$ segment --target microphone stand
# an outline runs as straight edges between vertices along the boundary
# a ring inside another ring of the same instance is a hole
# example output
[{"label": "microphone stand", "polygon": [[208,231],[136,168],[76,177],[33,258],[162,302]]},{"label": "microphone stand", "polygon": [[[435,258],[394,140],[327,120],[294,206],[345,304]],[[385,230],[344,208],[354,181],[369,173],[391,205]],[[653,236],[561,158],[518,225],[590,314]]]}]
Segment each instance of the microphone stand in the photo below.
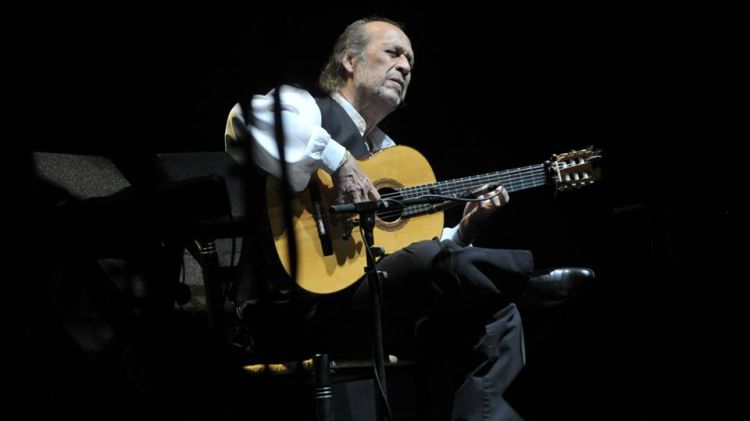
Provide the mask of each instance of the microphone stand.
[{"label": "microphone stand", "polygon": [[[389,200],[376,200],[371,201],[337,205],[333,205],[329,209],[332,214],[343,213],[359,213],[359,225],[362,229],[366,250],[367,265],[364,269],[367,279],[373,309],[374,337],[374,362],[376,374],[376,381],[381,391],[381,399],[378,406],[378,419],[383,420],[384,416],[382,406],[386,405],[388,420],[392,416],[387,400],[387,390],[385,372],[385,359],[382,329],[382,286],[381,279],[387,279],[388,275],[385,271],[377,271],[375,257],[384,255],[384,249],[374,246],[374,229],[376,221],[376,211],[385,210],[391,208]],[[404,206],[432,203],[442,203],[444,199],[437,199],[433,197],[419,197],[410,199],[398,200]]]},{"label": "microphone stand", "polygon": [[[363,234],[363,240],[367,249],[366,252],[367,264],[364,270],[366,275],[372,303],[373,313],[374,341],[373,357],[378,384],[382,394],[378,411],[379,419],[384,419],[383,405],[389,408],[387,401],[388,397],[385,373],[385,359],[382,326],[382,277],[387,279],[387,273],[378,271],[376,267],[375,255],[383,255],[383,249],[374,247],[375,210],[360,212],[360,224]],[[385,411],[389,416],[391,411]]]}]

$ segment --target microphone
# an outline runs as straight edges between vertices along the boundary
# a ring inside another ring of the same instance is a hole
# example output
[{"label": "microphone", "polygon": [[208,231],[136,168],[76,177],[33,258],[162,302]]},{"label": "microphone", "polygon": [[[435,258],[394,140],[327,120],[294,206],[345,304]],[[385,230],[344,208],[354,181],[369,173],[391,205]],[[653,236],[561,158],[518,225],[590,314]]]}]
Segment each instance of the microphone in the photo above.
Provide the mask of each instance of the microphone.
[{"label": "microphone", "polygon": [[328,208],[331,214],[343,213],[352,213],[373,212],[389,208],[390,206],[390,200],[376,200],[359,202],[333,205]]},{"label": "microphone", "polygon": [[429,196],[421,196],[413,198],[399,199],[384,199],[334,205],[330,206],[329,210],[331,214],[344,213],[351,213],[374,212],[380,211],[393,208],[400,209],[408,206],[415,205],[435,203],[440,203],[444,199],[437,197],[433,197]]}]

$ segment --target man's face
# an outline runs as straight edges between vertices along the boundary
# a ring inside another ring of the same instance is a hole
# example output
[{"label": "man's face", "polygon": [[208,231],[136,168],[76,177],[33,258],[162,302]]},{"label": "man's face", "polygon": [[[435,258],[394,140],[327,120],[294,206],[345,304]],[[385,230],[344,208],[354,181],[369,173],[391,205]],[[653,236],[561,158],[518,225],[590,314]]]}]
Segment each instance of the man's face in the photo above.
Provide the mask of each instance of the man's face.
[{"label": "man's face", "polygon": [[371,22],[366,25],[371,35],[371,39],[364,52],[363,57],[359,58],[354,65],[353,80],[356,90],[368,100],[394,109],[404,100],[411,77],[411,72],[414,57],[410,41],[406,35],[397,27],[386,22]]}]

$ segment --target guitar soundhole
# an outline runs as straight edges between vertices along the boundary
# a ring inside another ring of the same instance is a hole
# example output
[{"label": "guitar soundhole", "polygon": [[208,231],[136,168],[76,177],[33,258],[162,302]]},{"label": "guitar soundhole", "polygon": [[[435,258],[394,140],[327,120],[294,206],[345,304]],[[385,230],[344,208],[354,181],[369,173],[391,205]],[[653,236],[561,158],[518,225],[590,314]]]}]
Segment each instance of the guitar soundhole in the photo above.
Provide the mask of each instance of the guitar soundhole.
[{"label": "guitar soundhole", "polygon": [[[394,222],[400,219],[403,212],[403,207],[392,201],[388,210],[380,211],[377,213],[377,217],[381,220],[385,222]],[[381,194],[381,199],[393,199],[398,200],[402,198],[396,189],[388,187],[377,190]]]}]

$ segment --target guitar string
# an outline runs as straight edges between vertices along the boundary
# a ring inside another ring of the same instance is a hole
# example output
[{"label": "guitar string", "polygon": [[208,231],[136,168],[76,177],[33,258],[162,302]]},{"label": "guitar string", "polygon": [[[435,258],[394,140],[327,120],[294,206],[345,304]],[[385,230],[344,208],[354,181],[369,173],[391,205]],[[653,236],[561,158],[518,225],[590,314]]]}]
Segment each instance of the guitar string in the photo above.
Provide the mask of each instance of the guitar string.
[{"label": "guitar string", "polygon": [[[408,199],[426,196],[434,196],[438,194],[447,196],[462,193],[487,183],[496,183],[503,186],[510,193],[520,190],[537,187],[546,184],[547,174],[544,164],[538,164],[510,170],[505,170],[451,180],[432,183],[419,186],[406,187],[398,189],[391,193],[381,194],[381,200],[393,199],[396,203],[400,199]],[[432,209],[433,204],[420,204],[401,207],[396,209],[377,212],[377,216],[381,218],[388,218],[394,216],[410,217],[421,214]]]},{"label": "guitar string", "polygon": [[538,170],[532,170],[517,174],[502,174],[494,173],[457,180],[450,182],[442,182],[420,186],[403,188],[391,193],[386,193],[380,197],[385,199],[398,197],[407,198],[418,197],[425,194],[454,194],[459,192],[463,192],[489,182],[495,182],[501,184],[507,189],[523,188],[525,183],[530,182],[537,182],[534,178],[547,176],[542,168]]},{"label": "guitar string", "polygon": [[[475,188],[483,183],[490,182],[498,182],[505,187],[510,192],[517,190],[526,188],[525,183],[530,182],[534,184],[528,187],[537,187],[538,180],[529,177],[535,177],[543,172],[546,177],[547,170],[545,164],[536,164],[509,170],[503,170],[475,176],[466,177],[449,181],[444,181],[418,186],[401,188],[392,193],[386,193],[380,197],[386,199],[399,197],[404,198],[420,197],[426,194],[435,194],[436,192],[446,194],[454,194],[462,191],[464,192],[470,187]],[[568,167],[565,162],[562,162],[562,170]],[[411,207],[421,206],[423,205],[414,205]],[[444,188],[442,190],[438,189],[440,187]]]},{"label": "guitar string", "polygon": [[[547,184],[547,174],[542,165],[540,168],[527,169],[521,177],[518,174],[510,175],[506,172],[502,174],[497,173],[483,174],[479,176],[467,177],[461,180],[475,179],[473,185],[481,184],[487,181],[502,181],[501,184],[510,192],[541,186]],[[419,215],[433,206],[429,204],[408,206],[398,210],[377,212],[377,216],[382,219],[394,216],[408,217]],[[419,193],[419,195],[409,196],[402,195],[400,191],[396,193],[385,195],[390,197],[399,196],[409,198],[417,197],[425,195],[435,195],[430,192]],[[426,190],[426,186],[408,187],[400,190]],[[468,182],[464,181],[460,185],[468,185]],[[439,184],[447,182],[439,182],[432,185]],[[458,191],[464,191],[467,189],[462,189]],[[520,182],[521,186],[516,186]]]},{"label": "guitar string", "polygon": [[[547,178],[546,174],[543,170],[542,172],[527,174],[522,178],[511,179],[500,183],[505,186],[507,192],[512,192],[529,188],[538,187],[547,184]],[[382,218],[386,218],[399,215],[404,216],[413,216],[432,209],[433,204],[420,204],[398,209],[379,212],[376,214]],[[408,197],[406,198],[434,195],[429,192],[423,192],[422,194],[414,196],[408,196],[396,193],[395,196]],[[493,181],[502,181],[491,177],[483,176],[483,181],[479,182],[478,179],[476,184],[480,184],[490,179]],[[386,199],[395,197],[392,195],[387,195]],[[465,191],[467,188],[463,188],[458,191]]]},{"label": "guitar string", "polygon": [[[488,182],[495,182],[503,186],[509,192],[535,187],[546,183],[546,174],[541,173],[535,174],[528,174],[521,178],[516,177],[512,179],[505,177],[484,177],[475,179],[472,183],[467,182],[457,183],[447,189],[443,189],[437,192],[423,187],[414,189],[415,188],[403,189],[394,193],[385,195],[380,198],[385,199],[394,199],[397,197],[405,199],[438,194],[449,195],[467,191],[470,187],[474,187]],[[412,210],[416,207],[423,206],[428,209],[430,204],[413,205]]]},{"label": "guitar string", "polygon": [[[443,198],[444,202],[433,205],[428,204],[412,205],[405,207],[399,207],[393,210],[389,210],[377,212],[377,216],[382,219],[386,219],[392,217],[398,217],[402,218],[416,216],[427,213],[433,213],[439,210],[445,210],[450,207],[459,205],[458,201],[463,203],[470,202],[478,202],[491,199],[501,193],[498,192],[481,199],[476,199],[466,198],[454,199],[450,196],[434,195],[426,195],[432,197]],[[541,186],[547,183],[539,183],[534,186],[529,186],[529,188]],[[445,202],[449,203],[447,207],[441,207]],[[437,206],[440,208],[436,209],[432,206]]]},{"label": "guitar string", "polygon": [[[495,183],[501,185],[510,193],[526,189],[542,186],[548,183],[548,172],[545,164],[536,164],[509,170],[504,170],[452,180],[436,182],[419,186],[405,187],[397,189],[393,192],[381,195],[381,199],[391,199],[399,201],[395,198],[409,199],[425,196],[448,195],[462,193],[488,183]],[[421,204],[403,207],[393,210],[377,212],[377,217],[386,218],[393,216],[409,217],[418,215],[433,209],[434,204]],[[567,167],[563,161],[563,168]]]},{"label": "guitar string", "polygon": [[[421,186],[407,187],[402,188],[392,193],[386,193],[380,197],[384,198],[405,197],[403,198],[417,197],[426,193],[437,193],[432,189],[438,186],[443,186],[449,189],[460,191],[466,190],[471,186],[477,186],[490,181],[494,181],[509,185],[519,183],[523,184],[529,177],[534,177],[546,172],[542,166],[537,168],[526,168],[516,173],[498,172],[463,178],[455,180],[438,182]],[[449,192],[440,189],[439,193],[445,194]]]}]

